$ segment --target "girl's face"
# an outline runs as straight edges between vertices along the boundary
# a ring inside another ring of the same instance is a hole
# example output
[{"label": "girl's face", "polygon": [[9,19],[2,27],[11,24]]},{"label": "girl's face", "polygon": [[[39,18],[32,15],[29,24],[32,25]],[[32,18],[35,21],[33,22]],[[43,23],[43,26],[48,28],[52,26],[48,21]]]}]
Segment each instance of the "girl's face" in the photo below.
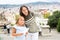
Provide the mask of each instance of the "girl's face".
[{"label": "girl's face", "polygon": [[22,16],[20,19],[19,17],[18,24],[22,26],[25,24],[24,19]]},{"label": "girl's face", "polygon": [[22,7],[22,12],[26,17],[28,15],[28,11],[26,7]]}]

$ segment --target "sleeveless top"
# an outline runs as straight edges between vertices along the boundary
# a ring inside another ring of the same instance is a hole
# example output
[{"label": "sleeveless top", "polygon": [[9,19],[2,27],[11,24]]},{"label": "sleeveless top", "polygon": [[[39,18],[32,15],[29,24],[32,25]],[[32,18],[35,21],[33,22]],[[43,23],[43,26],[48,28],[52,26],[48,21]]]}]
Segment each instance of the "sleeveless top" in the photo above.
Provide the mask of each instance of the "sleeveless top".
[{"label": "sleeveless top", "polygon": [[25,34],[27,30],[28,29],[24,26],[25,27],[20,27],[16,25],[12,26],[16,29],[16,34],[20,33],[24,33],[24,34],[20,36],[16,36],[15,35],[14,40],[25,40]]},{"label": "sleeveless top", "polygon": [[39,32],[39,28],[36,23],[35,20],[35,15],[32,13],[31,13],[27,16],[23,18],[25,18],[25,23],[26,25],[29,29],[29,31],[27,32],[32,33]]}]

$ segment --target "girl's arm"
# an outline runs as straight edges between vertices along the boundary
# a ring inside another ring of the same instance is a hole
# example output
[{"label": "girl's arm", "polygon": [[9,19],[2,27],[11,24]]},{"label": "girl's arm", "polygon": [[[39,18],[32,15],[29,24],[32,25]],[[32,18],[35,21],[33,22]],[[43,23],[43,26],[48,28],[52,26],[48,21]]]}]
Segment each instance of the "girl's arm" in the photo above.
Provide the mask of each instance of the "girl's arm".
[{"label": "girl's arm", "polygon": [[24,34],[22,33],[20,33],[16,34],[16,29],[14,28],[12,28],[12,36],[20,36]]}]

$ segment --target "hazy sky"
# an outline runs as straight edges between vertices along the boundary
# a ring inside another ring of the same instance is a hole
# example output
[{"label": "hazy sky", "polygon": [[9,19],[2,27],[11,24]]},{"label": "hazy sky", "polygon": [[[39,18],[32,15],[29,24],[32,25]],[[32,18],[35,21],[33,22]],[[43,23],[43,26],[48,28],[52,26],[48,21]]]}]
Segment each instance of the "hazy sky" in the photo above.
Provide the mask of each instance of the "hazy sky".
[{"label": "hazy sky", "polygon": [[60,0],[0,0],[0,4],[21,4],[33,2],[39,2],[37,1],[44,2],[60,2]]}]

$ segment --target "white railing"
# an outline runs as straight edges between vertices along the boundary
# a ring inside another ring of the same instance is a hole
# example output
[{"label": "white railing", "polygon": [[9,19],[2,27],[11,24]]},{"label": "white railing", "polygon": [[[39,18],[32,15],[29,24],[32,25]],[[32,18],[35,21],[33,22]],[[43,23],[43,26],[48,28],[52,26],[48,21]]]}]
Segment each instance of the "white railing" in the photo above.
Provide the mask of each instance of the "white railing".
[{"label": "white railing", "polygon": [[[39,26],[40,30],[42,33],[42,34],[45,34],[46,33],[46,34],[51,32],[50,26],[48,24],[47,26],[48,20],[49,19],[38,18],[40,17],[35,17],[37,25]],[[44,32],[45,32],[45,33],[44,33]]]}]

